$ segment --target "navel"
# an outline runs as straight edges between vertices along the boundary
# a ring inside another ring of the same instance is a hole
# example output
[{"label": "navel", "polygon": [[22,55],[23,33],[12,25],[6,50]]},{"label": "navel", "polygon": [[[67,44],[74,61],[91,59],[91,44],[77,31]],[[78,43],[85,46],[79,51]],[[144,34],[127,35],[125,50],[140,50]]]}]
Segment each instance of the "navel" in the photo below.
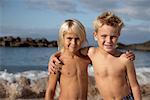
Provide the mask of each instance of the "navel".
[{"label": "navel", "polygon": [[70,72],[67,72],[67,75],[70,75]]}]

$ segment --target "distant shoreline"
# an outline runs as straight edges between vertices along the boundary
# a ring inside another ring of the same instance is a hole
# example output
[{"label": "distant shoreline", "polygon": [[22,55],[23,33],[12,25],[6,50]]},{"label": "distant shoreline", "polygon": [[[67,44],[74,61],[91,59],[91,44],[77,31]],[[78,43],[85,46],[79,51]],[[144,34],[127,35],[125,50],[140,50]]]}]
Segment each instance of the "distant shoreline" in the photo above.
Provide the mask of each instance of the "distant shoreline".
[{"label": "distant shoreline", "polygon": [[146,51],[150,51],[150,40],[148,41],[147,41],[143,43],[130,44],[128,45],[122,43],[118,43],[117,46],[118,49],[128,49],[137,50]]},{"label": "distant shoreline", "polygon": [[29,38],[24,38],[9,36],[3,36],[5,37],[0,37],[0,47],[57,47],[58,45],[57,46],[57,41],[56,40],[50,41],[49,41],[45,38],[35,39],[28,37]]},{"label": "distant shoreline", "polygon": [[[57,41],[58,40],[48,41],[46,38],[34,39],[30,37],[24,38],[19,37],[7,36],[2,36],[4,37],[0,37],[0,47],[56,47],[58,46]],[[146,51],[150,51],[150,40],[148,41],[147,41],[143,43],[130,44],[128,45],[121,43],[117,43],[117,48],[120,49],[126,49],[139,50]]]}]

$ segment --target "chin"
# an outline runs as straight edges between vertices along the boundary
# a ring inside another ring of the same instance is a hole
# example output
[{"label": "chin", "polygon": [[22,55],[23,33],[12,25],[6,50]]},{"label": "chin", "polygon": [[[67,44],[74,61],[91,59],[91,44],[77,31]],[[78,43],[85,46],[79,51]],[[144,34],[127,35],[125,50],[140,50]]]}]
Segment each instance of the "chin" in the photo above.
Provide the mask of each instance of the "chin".
[{"label": "chin", "polygon": [[77,52],[77,50],[71,49],[72,50],[68,50],[73,53]]},{"label": "chin", "polygon": [[114,48],[104,48],[105,51],[109,53],[113,52],[114,50]]}]

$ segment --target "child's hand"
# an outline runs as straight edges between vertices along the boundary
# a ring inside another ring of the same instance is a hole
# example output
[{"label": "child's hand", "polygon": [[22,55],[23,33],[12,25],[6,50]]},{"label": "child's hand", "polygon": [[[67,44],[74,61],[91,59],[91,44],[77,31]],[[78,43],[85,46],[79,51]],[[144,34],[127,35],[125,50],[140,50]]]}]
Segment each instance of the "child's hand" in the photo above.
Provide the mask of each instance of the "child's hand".
[{"label": "child's hand", "polygon": [[48,66],[48,72],[50,73],[54,73],[54,74],[58,71],[60,71],[62,66],[61,61],[59,61],[59,59],[54,55],[52,55],[49,61]]},{"label": "child's hand", "polygon": [[129,50],[125,52],[126,57],[130,60],[132,61],[135,60],[135,55],[131,50],[130,52]]}]

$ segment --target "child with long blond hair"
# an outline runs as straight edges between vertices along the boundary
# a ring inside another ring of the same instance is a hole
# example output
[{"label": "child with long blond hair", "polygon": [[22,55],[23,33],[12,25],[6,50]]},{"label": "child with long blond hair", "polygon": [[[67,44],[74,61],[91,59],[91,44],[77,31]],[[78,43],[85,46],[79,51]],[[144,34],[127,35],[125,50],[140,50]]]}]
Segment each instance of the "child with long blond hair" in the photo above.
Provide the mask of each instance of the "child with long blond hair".
[{"label": "child with long blond hair", "polygon": [[88,64],[90,63],[90,59],[86,56],[82,55],[80,50],[83,44],[87,42],[85,29],[83,25],[78,20],[74,19],[67,19],[62,25],[60,29],[59,34],[58,45],[61,53],[59,59],[60,61],[61,59],[62,67],[61,71],[57,71],[56,73],[52,73],[50,74],[47,88],[45,98],[45,100],[53,100],[54,98],[57,82],[59,80],[60,87],[59,100],[87,100],[88,82],[88,71],[87,73]]}]

